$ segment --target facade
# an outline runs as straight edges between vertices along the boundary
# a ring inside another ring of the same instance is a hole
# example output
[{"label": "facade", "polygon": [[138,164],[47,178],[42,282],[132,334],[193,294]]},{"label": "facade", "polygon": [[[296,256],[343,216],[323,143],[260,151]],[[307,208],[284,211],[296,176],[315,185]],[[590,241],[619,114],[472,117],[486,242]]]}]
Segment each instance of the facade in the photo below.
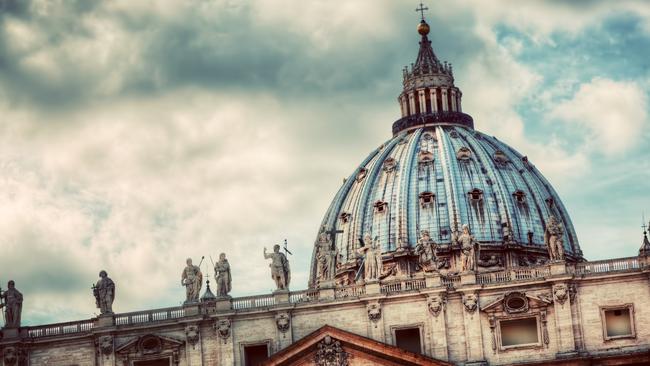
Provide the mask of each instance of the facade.
[{"label": "facade", "polygon": [[[474,119],[462,111],[462,92],[454,84],[452,66],[438,60],[428,39],[429,27],[423,19],[418,28],[421,46],[414,66],[404,70],[403,90],[398,99],[402,116],[392,126],[393,137],[371,153],[353,172],[335,196],[321,224],[314,247],[308,290],[288,292],[288,268],[277,251],[266,256],[279,264],[275,276],[278,290],[272,294],[235,298],[228,297],[230,282],[228,262],[219,261],[219,296],[213,295],[209,285],[199,301],[194,287],[188,287],[188,300],[184,306],[130,313],[112,314],[112,281],[104,275],[95,289],[103,314],[97,318],[67,323],[22,327],[7,323],[0,338],[1,366],[42,365],[58,366],[261,365],[499,365],[522,364],[592,365],[650,364],[650,243],[645,237],[639,256],[592,262],[584,260],[569,214],[551,185],[526,157],[495,138],[474,130]],[[203,281],[189,260],[184,276],[187,281]]]}]

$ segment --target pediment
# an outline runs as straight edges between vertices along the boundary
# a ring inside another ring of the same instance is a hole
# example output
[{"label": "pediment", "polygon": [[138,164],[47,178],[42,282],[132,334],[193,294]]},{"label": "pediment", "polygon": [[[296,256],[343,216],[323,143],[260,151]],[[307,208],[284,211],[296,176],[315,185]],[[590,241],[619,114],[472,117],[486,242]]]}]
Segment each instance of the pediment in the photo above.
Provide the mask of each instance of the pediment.
[{"label": "pediment", "polygon": [[541,294],[526,294],[528,293],[514,291],[500,295],[495,298],[489,299],[480,307],[483,312],[492,313],[502,312],[505,313],[521,313],[526,312],[531,309],[545,308],[552,303],[551,295]]},{"label": "pediment", "polygon": [[184,344],[184,341],[167,336],[151,334],[146,334],[146,335],[135,337],[129,340],[116,348],[115,352],[120,355],[133,354],[145,355],[162,353],[167,350],[176,351]]},{"label": "pediment", "polygon": [[419,354],[406,351],[394,346],[326,325],[294,343],[274,355],[262,365],[267,366],[346,366],[365,365],[369,364],[390,366],[397,365],[452,365],[447,362],[438,360]]}]

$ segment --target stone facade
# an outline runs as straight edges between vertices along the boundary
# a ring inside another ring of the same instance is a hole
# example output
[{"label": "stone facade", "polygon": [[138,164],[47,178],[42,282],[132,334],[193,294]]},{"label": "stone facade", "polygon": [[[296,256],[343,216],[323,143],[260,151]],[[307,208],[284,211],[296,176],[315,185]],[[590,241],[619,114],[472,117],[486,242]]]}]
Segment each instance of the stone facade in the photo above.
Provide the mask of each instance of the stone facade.
[{"label": "stone facade", "polygon": [[[3,353],[3,366],[23,365],[78,366],[113,365],[139,366],[138,361],[165,360],[165,364],[186,366],[209,365],[245,365],[245,346],[267,345],[269,355],[291,351],[293,347],[325,325],[389,345],[396,345],[396,330],[410,328],[419,329],[422,354],[437,360],[463,364],[505,365],[524,361],[542,364],[550,362],[585,364],[597,359],[603,362],[614,359],[617,363],[648,361],[648,348],[650,344],[649,269],[644,256],[624,259],[567,265],[563,262],[539,267],[483,273],[468,279],[440,278],[436,275],[367,285],[292,292],[288,298],[275,295],[227,299],[227,308],[219,311],[215,302],[134,313],[112,315],[108,322],[103,319],[21,328],[17,334],[4,334],[0,347]],[[539,341],[524,346],[504,347],[499,325],[508,319],[536,319]],[[631,319],[634,335],[606,340],[603,309],[625,308],[632,306]],[[350,354],[350,365],[377,364],[367,360],[360,354]],[[11,354],[22,354],[15,362],[10,358]],[[526,304],[514,310],[508,301],[517,306]]]}]

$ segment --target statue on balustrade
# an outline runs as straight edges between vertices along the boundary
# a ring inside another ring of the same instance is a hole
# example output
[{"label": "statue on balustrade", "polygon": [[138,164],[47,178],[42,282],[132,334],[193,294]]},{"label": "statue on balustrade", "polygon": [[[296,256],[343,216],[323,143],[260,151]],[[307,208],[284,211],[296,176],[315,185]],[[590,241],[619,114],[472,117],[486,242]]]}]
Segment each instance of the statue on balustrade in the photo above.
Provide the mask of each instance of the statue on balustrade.
[{"label": "statue on balustrade", "polygon": [[100,314],[113,314],[112,307],[115,296],[115,285],[113,281],[107,276],[107,272],[103,269],[99,274],[100,279],[98,281],[92,288],[94,296],[96,300],[96,305],[100,310]]},{"label": "statue on balustrade", "polygon": [[317,242],[318,247],[317,252],[319,281],[324,281],[331,280],[335,275],[338,252],[337,248],[333,248],[333,245],[330,234],[326,232],[322,232],[319,236],[318,243]]},{"label": "statue on balustrade", "polygon": [[461,247],[461,271],[476,271],[476,256],[477,248],[478,244],[474,237],[471,233],[468,225],[464,224],[462,227],[462,233],[459,235],[457,240]]},{"label": "statue on balustrade", "polygon": [[191,258],[187,258],[186,262],[186,266],[182,272],[181,283],[186,289],[186,299],[185,303],[199,302],[200,291],[202,286],[202,280],[203,276],[199,266],[193,265]]},{"label": "statue on balustrade", "polygon": [[219,261],[215,264],[214,268],[215,272],[215,277],[217,284],[217,297],[229,297],[228,293],[231,291],[231,273],[229,263],[226,257],[225,253],[221,253],[219,257]]},{"label": "statue on balustrade", "polygon": [[364,236],[363,247],[359,248],[359,252],[363,255],[364,277],[365,281],[374,281],[379,279],[381,274],[383,265],[382,261],[381,246],[378,237],[375,237],[374,242],[370,233],[368,233]]},{"label": "statue on balustrade", "polygon": [[272,259],[270,264],[271,272],[271,278],[275,281],[276,287],[276,291],[288,291],[291,275],[288,259],[284,254],[280,252],[280,245],[274,245],[273,249],[273,253],[268,254],[266,246],[264,249],[264,259]]},{"label": "statue on balustrade", "polygon": [[5,308],[5,328],[19,328],[20,326],[23,300],[23,296],[15,287],[15,282],[11,279],[8,283],[8,288],[5,292],[0,289],[0,308]]},{"label": "statue on balustrade", "polygon": [[422,230],[420,233],[420,237],[415,248],[415,252],[418,256],[418,263],[423,271],[430,272],[438,269],[437,251],[437,247],[435,242],[431,238],[428,230]]},{"label": "statue on balustrade", "polygon": [[554,215],[549,216],[545,231],[544,238],[545,245],[547,246],[549,252],[549,256],[552,261],[559,261],[564,260],[564,253],[563,238],[564,230],[562,225],[555,217]]}]

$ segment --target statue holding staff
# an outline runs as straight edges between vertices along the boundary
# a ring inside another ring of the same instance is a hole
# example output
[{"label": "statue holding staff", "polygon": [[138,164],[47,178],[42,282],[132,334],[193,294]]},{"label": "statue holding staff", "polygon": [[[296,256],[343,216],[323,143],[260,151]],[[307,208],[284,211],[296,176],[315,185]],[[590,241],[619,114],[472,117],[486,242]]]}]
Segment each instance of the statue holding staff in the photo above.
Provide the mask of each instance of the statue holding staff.
[{"label": "statue holding staff", "polygon": [[264,259],[272,259],[272,261],[269,265],[271,269],[271,278],[275,281],[276,285],[276,291],[281,290],[287,290],[290,282],[291,275],[288,260],[284,254],[280,252],[280,245],[275,244],[273,248],[273,253],[268,254],[266,246],[264,249]]},{"label": "statue holding staff", "polygon": [[219,261],[214,265],[215,274],[215,278],[217,285],[217,297],[229,297],[228,293],[231,291],[231,277],[230,266],[225,254],[226,253],[221,253],[219,257]]},{"label": "statue holding staff", "polygon": [[113,314],[112,305],[114,300],[115,294],[115,285],[113,281],[107,276],[107,272],[103,269],[99,274],[100,279],[92,288],[96,301],[96,305],[100,310],[100,314]]},{"label": "statue holding staff", "polygon": [[5,328],[19,328],[20,326],[23,300],[23,296],[15,287],[15,282],[11,279],[8,283],[8,289],[5,291],[0,290],[0,308],[5,308]]},{"label": "statue holding staff", "polygon": [[182,273],[181,279],[181,283],[186,289],[186,299],[185,303],[198,302],[202,285],[202,272],[200,271],[200,267],[192,264],[192,258],[187,258],[186,262],[186,266]]}]

